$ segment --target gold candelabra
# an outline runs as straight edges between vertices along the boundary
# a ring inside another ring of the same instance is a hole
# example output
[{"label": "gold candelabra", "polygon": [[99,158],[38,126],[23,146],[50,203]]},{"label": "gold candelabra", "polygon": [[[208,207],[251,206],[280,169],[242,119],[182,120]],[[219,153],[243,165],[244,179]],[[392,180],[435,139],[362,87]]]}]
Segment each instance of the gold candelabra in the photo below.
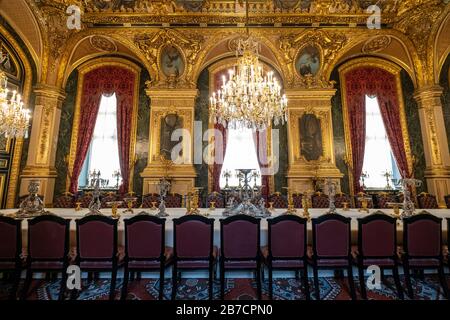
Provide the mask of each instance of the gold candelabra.
[{"label": "gold candelabra", "polygon": [[288,208],[286,213],[289,214],[295,214],[297,211],[294,206],[292,193],[289,187],[284,187],[282,188],[287,190],[288,206]]},{"label": "gold candelabra", "polygon": [[199,192],[200,188],[194,188],[192,191],[191,201],[189,199],[190,205],[188,209],[187,214],[198,214],[200,213],[199,206]]},{"label": "gold candelabra", "polygon": [[311,220],[309,209],[311,206],[310,193],[311,192],[307,191],[305,193],[304,191],[302,198],[303,216],[305,218],[309,221]]}]

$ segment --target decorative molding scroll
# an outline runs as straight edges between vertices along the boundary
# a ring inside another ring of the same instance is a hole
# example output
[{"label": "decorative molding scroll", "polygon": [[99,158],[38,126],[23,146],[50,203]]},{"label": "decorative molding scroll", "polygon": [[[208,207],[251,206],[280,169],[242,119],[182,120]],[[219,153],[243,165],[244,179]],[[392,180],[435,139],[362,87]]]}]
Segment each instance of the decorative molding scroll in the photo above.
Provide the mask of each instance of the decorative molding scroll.
[{"label": "decorative molding scroll", "polygon": [[391,41],[391,37],[386,35],[379,35],[381,36],[376,36],[370,39],[365,42],[362,48],[362,53],[374,53],[379,52],[385,49],[390,45]]},{"label": "decorative molding scroll", "polygon": [[[282,51],[283,57],[290,71],[290,78],[286,77],[288,87],[294,87],[299,86],[307,88],[332,88],[333,84],[325,79],[323,70],[327,70],[328,66],[334,63],[334,60],[338,51],[344,47],[347,42],[347,38],[343,33],[337,32],[328,32],[317,29],[299,35],[293,33],[281,36],[279,39],[279,49]],[[321,52],[321,66],[319,72],[314,76],[310,75],[304,76],[299,75],[295,68],[295,60],[301,49],[309,45],[316,46]]]},{"label": "decorative molding scroll", "polygon": [[[193,70],[198,59],[204,40],[203,36],[195,33],[183,34],[172,29],[164,29],[157,32],[144,34],[135,36],[134,41],[137,47],[141,50],[152,67],[156,71],[157,75],[150,83],[151,87],[172,88],[195,88],[196,86],[193,77]],[[178,78],[168,77],[162,72],[160,67],[161,63],[161,50],[168,45],[178,48],[186,64],[184,73],[179,75]]]},{"label": "decorative molding scroll", "polygon": [[92,47],[99,51],[106,52],[115,52],[117,51],[117,47],[114,41],[108,37],[95,35],[95,36],[90,37],[89,41]]}]

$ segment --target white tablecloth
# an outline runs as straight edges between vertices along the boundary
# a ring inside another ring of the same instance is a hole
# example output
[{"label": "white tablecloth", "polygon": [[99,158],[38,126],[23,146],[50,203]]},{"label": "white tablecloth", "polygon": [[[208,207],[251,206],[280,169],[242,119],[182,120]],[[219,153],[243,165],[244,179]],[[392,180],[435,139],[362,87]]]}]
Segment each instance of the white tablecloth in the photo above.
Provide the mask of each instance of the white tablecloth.
[{"label": "white tablecloth", "polygon": [[[73,209],[57,209],[48,209],[46,210],[67,219],[72,219],[71,224],[71,246],[76,246],[75,229],[76,231],[75,219],[80,219],[89,211],[83,208],[80,212]],[[167,208],[169,215],[166,219],[166,245],[173,246],[173,224],[172,219],[185,215],[187,209],[181,208]],[[220,248],[220,224],[219,219],[226,218],[222,214],[223,209],[215,209],[213,212],[208,209],[200,209],[202,214],[209,214],[208,218],[214,218],[216,221],[214,227],[214,244]],[[368,213],[359,212],[357,209],[351,209],[347,211],[343,211],[338,209],[338,213],[348,217],[352,218],[352,243],[357,244],[357,218],[366,216]],[[134,214],[122,214],[118,226],[118,237],[119,245],[124,245],[123,219],[130,218]],[[267,219],[261,219],[261,245],[267,245]],[[441,218],[450,218],[450,210],[444,209],[434,209],[432,210],[426,210],[430,213]],[[28,224],[25,219],[22,223],[22,231],[23,246],[27,247],[27,234]],[[328,209],[310,209],[310,217],[317,217],[325,213]],[[402,223],[399,221],[397,225],[398,235],[398,243],[402,244]],[[444,243],[447,244],[447,223],[445,219],[443,221],[443,235]],[[0,214],[7,215],[18,211],[16,209],[10,209],[6,210],[0,210]],[[276,217],[287,210],[281,209],[276,209],[271,216]],[[311,244],[311,223],[308,223],[308,244]],[[106,215],[111,215],[111,209],[103,209],[102,213]],[[383,213],[393,214],[393,209],[383,209]],[[299,215],[302,215],[304,209],[297,209]],[[143,209],[134,209],[135,214],[139,213]],[[379,209],[371,209],[370,212],[371,214]],[[119,209],[119,213],[123,213],[124,209]],[[152,213],[148,208],[146,211]]]}]

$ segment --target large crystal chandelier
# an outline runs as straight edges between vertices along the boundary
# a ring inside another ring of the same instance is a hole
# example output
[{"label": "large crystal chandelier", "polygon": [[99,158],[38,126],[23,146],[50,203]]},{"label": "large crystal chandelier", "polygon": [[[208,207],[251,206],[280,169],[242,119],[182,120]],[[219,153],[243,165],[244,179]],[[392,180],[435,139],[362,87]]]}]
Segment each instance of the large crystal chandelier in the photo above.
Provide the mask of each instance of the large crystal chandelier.
[{"label": "large crystal chandelier", "polygon": [[20,138],[27,137],[30,117],[29,110],[24,108],[24,104],[21,99],[21,95],[14,91],[10,92],[7,88],[7,77],[4,72],[0,71],[0,134],[4,134],[6,138]]},{"label": "large crystal chandelier", "polygon": [[220,123],[226,127],[237,128],[249,128],[263,130],[271,126],[272,122],[276,125],[280,123],[284,124],[287,117],[287,99],[285,95],[281,93],[281,87],[277,79],[272,71],[265,73],[263,67],[258,58],[259,52],[259,44],[249,36],[248,25],[248,2],[246,2],[247,24],[247,35],[246,39],[239,39],[237,44],[236,55],[239,56],[237,66],[233,69],[229,70],[229,80],[223,75],[223,83],[220,89],[210,97],[210,116],[215,123]]}]

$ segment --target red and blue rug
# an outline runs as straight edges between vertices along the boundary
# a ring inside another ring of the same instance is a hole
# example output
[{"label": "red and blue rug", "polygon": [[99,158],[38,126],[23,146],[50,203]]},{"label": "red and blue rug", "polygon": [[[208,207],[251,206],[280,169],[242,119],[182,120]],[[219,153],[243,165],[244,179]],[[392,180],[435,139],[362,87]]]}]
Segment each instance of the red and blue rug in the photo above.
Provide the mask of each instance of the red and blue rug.
[{"label": "red and blue rug", "polygon": [[[321,277],[319,280],[321,299],[326,300],[346,300],[350,299],[348,284],[346,278]],[[256,282],[252,279],[226,279],[225,300],[256,300]],[[208,300],[208,279],[182,279],[178,285],[177,300]],[[159,279],[143,279],[129,282],[127,300],[157,300],[159,287]],[[421,279],[412,279],[416,300],[444,300],[437,277],[429,275]],[[301,282],[294,279],[274,279],[273,288],[273,299],[280,300],[294,300],[305,299]],[[34,280],[31,285],[28,300],[58,300],[60,280]],[[110,280],[104,279],[91,281],[83,280],[82,291],[77,295],[76,300],[108,300]],[[393,278],[388,276],[384,280],[381,289],[367,290],[368,299],[375,300],[398,300]],[[10,285],[2,281],[0,285],[0,299],[7,299]],[[172,287],[170,279],[165,281],[164,299],[170,299]],[[220,292],[220,283],[215,279],[214,284],[214,298],[219,300]],[[262,284],[263,299],[268,299],[268,284],[267,279]],[[122,279],[118,279],[116,287],[116,299],[120,299],[120,290],[122,286]],[[311,299],[315,299],[313,292],[314,287],[312,279],[309,279]],[[359,300],[359,282],[356,277],[355,282]],[[402,285],[406,292],[406,288],[402,278]]]}]

